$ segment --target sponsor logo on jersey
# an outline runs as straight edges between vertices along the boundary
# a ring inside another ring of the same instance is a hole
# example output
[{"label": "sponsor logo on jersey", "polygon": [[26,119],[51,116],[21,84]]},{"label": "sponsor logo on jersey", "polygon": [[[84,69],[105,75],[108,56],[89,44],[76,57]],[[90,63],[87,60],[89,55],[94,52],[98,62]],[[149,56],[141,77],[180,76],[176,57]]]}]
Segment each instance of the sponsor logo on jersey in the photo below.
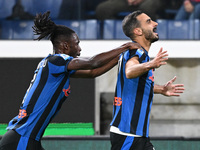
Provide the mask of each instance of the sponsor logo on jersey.
[{"label": "sponsor logo on jersey", "polygon": [[68,89],[64,89],[62,90],[67,98],[71,92],[70,87],[70,85]]},{"label": "sponsor logo on jersey", "polygon": [[153,82],[154,82],[154,69],[152,69],[152,70],[151,74],[152,73],[150,77],[149,75],[149,79]]},{"label": "sponsor logo on jersey", "polygon": [[114,97],[114,101],[113,105],[117,106],[121,106],[122,104],[122,98],[118,97]]},{"label": "sponsor logo on jersey", "polygon": [[23,118],[27,116],[27,113],[25,109],[20,109],[19,112],[18,118]]}]

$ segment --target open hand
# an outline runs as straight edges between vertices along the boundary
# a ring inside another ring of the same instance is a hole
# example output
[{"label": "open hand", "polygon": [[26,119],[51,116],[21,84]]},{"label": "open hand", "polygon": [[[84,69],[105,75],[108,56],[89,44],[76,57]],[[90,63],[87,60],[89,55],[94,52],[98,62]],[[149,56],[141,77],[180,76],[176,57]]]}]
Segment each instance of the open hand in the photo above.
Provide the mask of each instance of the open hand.
[{"label": "open hand", "polygon": [[152,67],[154,68],[158,68],[162,65],[166,65],[167,64],[166,60],[168,60],[168,59],[167,55],[168,57],[167,51],[163,51],[163,48],[161,48],[154,59],[149,62]]},{"label": "open hand", "polygon": [[162,94],[166,96],[180,96],[180,93],[183,93],[184,89],[184,85],[182,84],[173,84],[173,83],[176,79],[176,75],[174,78],[169,81],[164,85],[163,92]]}]

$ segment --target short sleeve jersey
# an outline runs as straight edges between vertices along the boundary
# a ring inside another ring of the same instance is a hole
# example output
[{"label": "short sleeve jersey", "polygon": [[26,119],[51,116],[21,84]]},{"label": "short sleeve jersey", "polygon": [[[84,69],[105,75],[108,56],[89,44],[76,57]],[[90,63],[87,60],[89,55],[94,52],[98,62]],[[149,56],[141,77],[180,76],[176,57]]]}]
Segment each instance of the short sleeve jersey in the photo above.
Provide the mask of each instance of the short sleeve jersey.
[{"label": "short sleeve jersey", "polygon": [[120,131],[137,135],[148,137],[149,120],[150,112],[151,107],[153,98],[153,91],[154,83],[153,70],[150,70],[144,74],[138,77],[130,79],[126,78],[125,71],[125,66],[128,60],[132,58],[133,57],[138,57],[139,59],[139,63],[144,63],[149,61],[150,59],[146,50],[142,49],[139,49],[135,50],[128,50],[125,52],[121,54],[118,67],[118,76],[115,94],[113,105],[113,119],[111,123],[111,126],[115,126],[115,127],[119,128]]},{"label": "short sleeve jersey", "polygon": [[55,55],[50,55],[45,58],[39,63],[32,80],[30,86],[27,91],[25,95],[22,103],[19,110],[19,114],[10,121],[7,129],[14,129],[18,133],[23,136],[34,139],[38,141],[40,140],[46,128],[50,122],[59,110],[62,104],[69,95],[70,93],[70,83],[69,79],[70,75],[74,73],[74,70],[68,70],[67,67],[68,63],[74,58],[64,54],[53,54]]}]

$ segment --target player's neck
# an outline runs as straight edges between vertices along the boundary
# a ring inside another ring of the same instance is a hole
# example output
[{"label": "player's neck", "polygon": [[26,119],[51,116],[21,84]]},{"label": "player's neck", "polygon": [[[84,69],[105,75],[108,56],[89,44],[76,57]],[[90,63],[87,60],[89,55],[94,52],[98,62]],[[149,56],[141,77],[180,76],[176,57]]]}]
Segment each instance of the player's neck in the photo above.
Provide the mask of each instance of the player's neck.
[{"label": "player's neck", "polygon": [[138,38],[133,41],[135,41],[139,44],[147,51],[149,51],[151,44],[152,43],[147,40],[142,38]]}]

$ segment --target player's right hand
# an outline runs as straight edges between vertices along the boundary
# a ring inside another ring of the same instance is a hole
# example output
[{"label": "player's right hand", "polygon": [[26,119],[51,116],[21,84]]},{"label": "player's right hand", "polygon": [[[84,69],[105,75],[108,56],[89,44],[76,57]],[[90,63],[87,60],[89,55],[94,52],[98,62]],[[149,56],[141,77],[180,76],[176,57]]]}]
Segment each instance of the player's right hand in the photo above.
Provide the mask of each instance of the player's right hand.
[{"label": "player's right hand", "polygon": [[143,48],[139,45],[141,44],[130,42],[126,43],[123,45],[127,45],[129,50],[137,49],[141,49]]},{"label": "player's right hand", "polygon": [[161,48],[154,59],[150,61],[151,64],[153,68],[158,68],[162,65],[166,65],[167,64],[166,60],[168,60],[168,56],[167,58],[168,54],[167,51],[163,51],[163,48]]}]

